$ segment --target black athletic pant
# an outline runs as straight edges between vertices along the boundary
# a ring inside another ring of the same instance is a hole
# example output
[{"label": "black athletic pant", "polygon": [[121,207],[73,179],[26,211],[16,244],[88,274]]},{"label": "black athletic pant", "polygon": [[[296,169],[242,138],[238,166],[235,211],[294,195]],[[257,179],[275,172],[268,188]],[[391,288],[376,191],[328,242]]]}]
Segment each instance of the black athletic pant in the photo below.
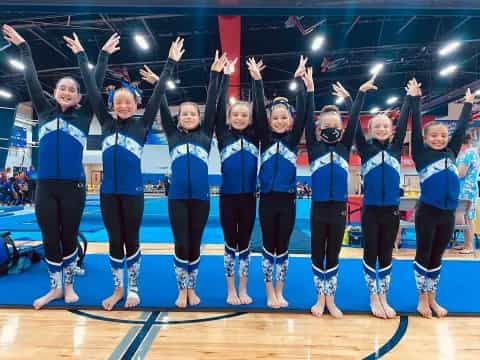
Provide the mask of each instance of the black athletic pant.
[{"label": "black athletic pant", "polygon": [[425,268],[430,270],[439,267],[441,263],[442,256],[452,236],[455,224],[455,212],[452,210],[444,210],[419,202],[415,215],[415,225],[417,245],[415,261]]},{"label": "black athletic pant", "polygon": [[296,211],[295,202],[295,194],[275,192],[265,194],[261,194],[259,209],[259,214],[264,248],[270,253],[274,255],[280,255],[286,252],[288,249],[290,237],[294,228]]},{"label": "black athletic pant", "polygon": [[373,269],[376,269],[377,257],[379,264],[379,269],[383,269],[391,264],[394,244],[397,234],[400,221],[398,206],[365,206],[363,209],[361,223],[364,242],[364,254],[363,258],[366,264]]},{"label": "black athletic pant", "polygon": [[37,221],[41,229],[46,258],[49,262],[61,263],[63,258],[72,254],[77,248],[77,238],[79,227],[85,204],[86,193],[84,183],[77,181],[49,180],[40,180],[37,184],[35,209]]},{"label": "black athletic pant", "polygon": [[[312,202],[310,222],[311,228],[311,253],[312,263],[318,268],[324,270],[331,269],[337,265],[344,234],[346,222],[346,203],[342,202]],[[323,264],[326,257],[326,265]]]},{"label": "black athletic pant", "polygon": [[220,218],[226,244],[231,248],[241,251],[248,249],[256,215],[256,201],[255,194],[251,193],[246,194],[224,194],[220,196]]},{"label": "black athletic pant", "polygon": [[144,195],[134,195],[106,194],[100,193],[100,200],[102,217],[109,236],[109,240],[110,256],[117,260],[123,260],[126,254],[127,258],[135,254],[139,248],[139,232],[144,210]]},{"label": "black athletic pant", "polygon": [[177,258],[191,262],[197,260],[200,256],[200,248],[202,235],[208,219],[210,205],[209,201],[190,199],[168,199],[168,205],[169,215],[175,242],[175,254]]}]

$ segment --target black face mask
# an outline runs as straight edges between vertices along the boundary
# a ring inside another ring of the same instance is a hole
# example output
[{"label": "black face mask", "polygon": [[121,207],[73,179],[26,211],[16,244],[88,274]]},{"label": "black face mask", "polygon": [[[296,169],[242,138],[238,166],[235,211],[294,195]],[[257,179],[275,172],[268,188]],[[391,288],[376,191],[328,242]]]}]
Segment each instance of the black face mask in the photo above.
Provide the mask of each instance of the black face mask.
[{"label": "black face mask", "polygon": [[341,139],[343,132],[343,131],[336,128],[324,128],[326,129],[321,129],[320,136],[321,140],[325,141],[327,143],[333,143],[337,142]]}]

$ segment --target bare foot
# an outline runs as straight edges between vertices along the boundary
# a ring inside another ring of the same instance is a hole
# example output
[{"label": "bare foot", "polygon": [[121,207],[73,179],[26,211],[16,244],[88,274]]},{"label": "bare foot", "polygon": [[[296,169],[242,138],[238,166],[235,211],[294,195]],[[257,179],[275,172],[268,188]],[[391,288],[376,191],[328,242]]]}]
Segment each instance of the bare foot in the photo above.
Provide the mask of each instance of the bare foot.
[{"label": "bare foot", "polygon": [[117,288],[116,288],[111,296],[106,298],[102,301],[102,305],[104,309],[108,311],[112,310],[115,305],[121,300],[123,299],[124,293],[124,289],[123,287],[119,287]]},{"label": "bare foot", "polygon": [[387,317],[387,318],[391,319],[396,317],[396,311],[389,305],[385,294],[381,294],[383,295],[379,295],[379,299],[382,306]]},{"label": "bare foot", "polygon": [[279,306],[279,307],[283,308],[284,307],[288,307],[288,301],[284,298],[282,293],[278,291],[278,288],[276,292],[276,296]]},{"label": "bare foot", "polygon": [[233,276],[231,277],[226,277],[227,287],[227,297],[226,302],[229,304],[234,305],[238,305],[240,304],[240,300],[237,294],[236,288],[235,285],[235,280]]},{"label": "bare foot", "polygon": [[240,279],[239,292],[239,296],[241,304],[251,304],[253,300],[252,299],[248,294],[247,291],[247,283],[248,277],[244,276],[241,276]]},{"label": "bare foot", "polygon": [[317,303],[311,307],[311,312],[314,316],[319,317],[320,317],[323,315],[325,307],[325,296],[323,295],[319,295],[317,299]]},{"label": "bare foot", "polygon": [[284,282],[282,281],[277,281],[275,292],[276,297],[279,305],[281,307],[288,307],[288,301],[284,298],[283,294]]},{"label": "bare foot", "polygon": [[343,317],[343,314],[341,310],[335,305],[335,301],[333,297],[334,296],[325,296],[325,304],[327,307],[328,311],[335,319],[339,319]]},{"label": "bare foot", "polygon": [[64,301],[67,303],[74,303],[78,301],[79,299],[79,297],[75,291],[73,287],[73,284],[69,284],[64,286]]},{"label": "bare foot", "polygon": [[196,306],[196,305],[200,304],[200,299],[195,292],[195,290],[193,289],[187,289],[187,294],[188,304],[192,306]]},{"label": "bare foot", "polygon": [[252,299],[244,289],[244,291],[240,290],[239,293],[239,295],[240,303],[245,305],[246,304],[250,304],[254,301]]},{"label": "bare foot", "polygon": [[266,284],[267,306],[271,308],[278,309],[280,306],[277,298],[275,292],[275,288],[274,290],[272,282],[267,282]]},{"label": "bare foot", "polygon": [[179,292],[177,299],[175,302],[175,305],[180,308],[186,308],[187,306],[187,289],[180,289]]},{"label": "bare foot", "polygon": [[132,308],[138,306],[140,303],[140,299],[139,295],[135,292],[131,291],[129,291],[127,295],[127,298],[124,307],[127,308]]},{"label": "bare foot", "polygon": [[63,298],[63,292],[61,288],[53,288],[55,289],[51,289],[48,293],[41,297],[36,299],[33,304],[33,306],[36,310],[40,309],[44,306],[52,301]]},{"label": "bare foot", "polygon": [[419,297],[417,308],[417,310],[423,317],[431,319],[432,317],[432,313],[428,300],[428,295],[426,294],[420,294]]},{"label": "bare foot", "polygon": [[434,293],[429,293],[428,296],[428,300],[430,308],[435,312],[436,316],[440,318],[445,317],[448,313],[447,309],[444,308],[437,303],[436,298],[436,294]]},{"label": "bare foot", "polygon": [[240,305],[240,300],[238,296],[235,288],[233,289],[229,289],[226,301],[228,304],[235,305]]},{"label": "bare foot", "polygon": [[377,294],[372,294],[374,295],[370,295],[370,303],[371,311],[374,316],[379,318],[386,319],[387,317],[382,305]]}]

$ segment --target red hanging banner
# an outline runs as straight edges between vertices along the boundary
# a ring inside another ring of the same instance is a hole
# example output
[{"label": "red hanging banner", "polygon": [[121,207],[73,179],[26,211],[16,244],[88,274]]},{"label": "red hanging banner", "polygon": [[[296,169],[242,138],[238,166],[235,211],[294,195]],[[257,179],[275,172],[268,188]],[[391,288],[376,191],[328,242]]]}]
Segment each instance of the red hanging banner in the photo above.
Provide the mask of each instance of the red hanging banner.
[{"label": "red hanging banner", "polygon": [[240,61],[241,27],[241,16],[219,16],[218,19],[221,48],[222,52],[226,52],[230,60],[237,58],[238,59],[235,71],[230,78],[229,97],[233,97],[239,100],[240,94]]}]

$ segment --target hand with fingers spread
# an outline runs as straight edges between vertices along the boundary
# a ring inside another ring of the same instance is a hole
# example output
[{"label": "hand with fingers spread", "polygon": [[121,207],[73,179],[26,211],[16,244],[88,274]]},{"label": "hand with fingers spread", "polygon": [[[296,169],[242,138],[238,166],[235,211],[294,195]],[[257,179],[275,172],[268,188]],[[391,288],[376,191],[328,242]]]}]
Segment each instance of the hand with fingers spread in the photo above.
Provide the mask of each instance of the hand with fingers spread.
[{"label": "hand with fingers spread", "polygon": [[219,51],[217,50],[216,49],[214,61],[211,66],[211,71],[217,72],[221,72],[223,71],[225,66],[227,63],[227,54],[225,53],[224,52],[220,58],[219,55]]},{"label": "hand with fingers spread", "polygon": [[418,82],[417,81],[415,78],[412,78],[408,83],[406,88],[405,86],[405,89],[407,91],[407,95],[414,96],[414,97],[423,95],[422,94],[421,87],[422,84]]},{"label": "hand with fingers spread", "polygon": [[257,63],[254,58],[249,58],[246,63],[251,77],[255,80],[261,80],[262,78],[261,71],[266,67],[261,60]]},{"label": "hand with fingers spread", "polygon": [[302,77],[303,80],[307,89],[307,92],[313,92],[314,90],[313,70],[313,68],[312,67],[308,67]]},{"label": "hand with fingers spread", "polygon": [[147,65],[146,66],[145,64],[143,69],[140,69],[140,74],[143,80],[147,82],[152,85],[156,84],[159,80],[159,76],[152,71]]},{"label": "hand with fingers spread", "polygon": [[374,76],[360,86],[359,91],[366,93],[367,92],[371,90],[378,90],[377,85],[376,87],[374,83],[376,76],[375,74]]},{"label": "hand with fingers spread", "polygon": [[169,52],[168,58],[176,62],[179,62],[185,51],[184,47],[183,49],[184,40],[183,38],[177,37],[177,39],[176,40],[172,42]]},{"label": "hand with fingers spread", "polygon": [[235,66],[237,62],[238,58],[236,58],[232,61],[228,61],[228,58],[223,70],[223,71],[225,75],[230,75],[234,73],[235,71]]},{"label": "hand with fingers spread", "polygon": [[332,84],[333,91],[332,93],[335,97],[345,99],[349,97],[350,97],[350,95],[348,91],[344,88],[340,82],[336,82],[335,84]]},{"label": "hand with fingers spread", "polygon": [[84,51],[83,46],[82,46],[78,37],[75,32],[74,34],[73,32],[73,38],[70,38],[66,36],[63,36],[63,37],[66,42],[67,46],[71,49],[74,54],[77,54]]},{"label": "hand with fingers spread", "polygon": [[295,78],[303,77],[306,72],[306,64],[308,60],[308,58],[306,57],[304,58],[302,54],[300,58],[299,64],[295,72],[294,77]]},{"label": "hand with fingers spread", "polygon": [[4,24],[2,30],[5,40],[17,46],[25,42],[25,39],[21,36],[18,33],[14,28],[8,25]]},{"label": "hand with fingers spread", "polygon": [[101,49],[111,55],[112,54],[120,50],[119,44],[120,36],[117,34],[119,33],[114,33],[107,41]]}]

